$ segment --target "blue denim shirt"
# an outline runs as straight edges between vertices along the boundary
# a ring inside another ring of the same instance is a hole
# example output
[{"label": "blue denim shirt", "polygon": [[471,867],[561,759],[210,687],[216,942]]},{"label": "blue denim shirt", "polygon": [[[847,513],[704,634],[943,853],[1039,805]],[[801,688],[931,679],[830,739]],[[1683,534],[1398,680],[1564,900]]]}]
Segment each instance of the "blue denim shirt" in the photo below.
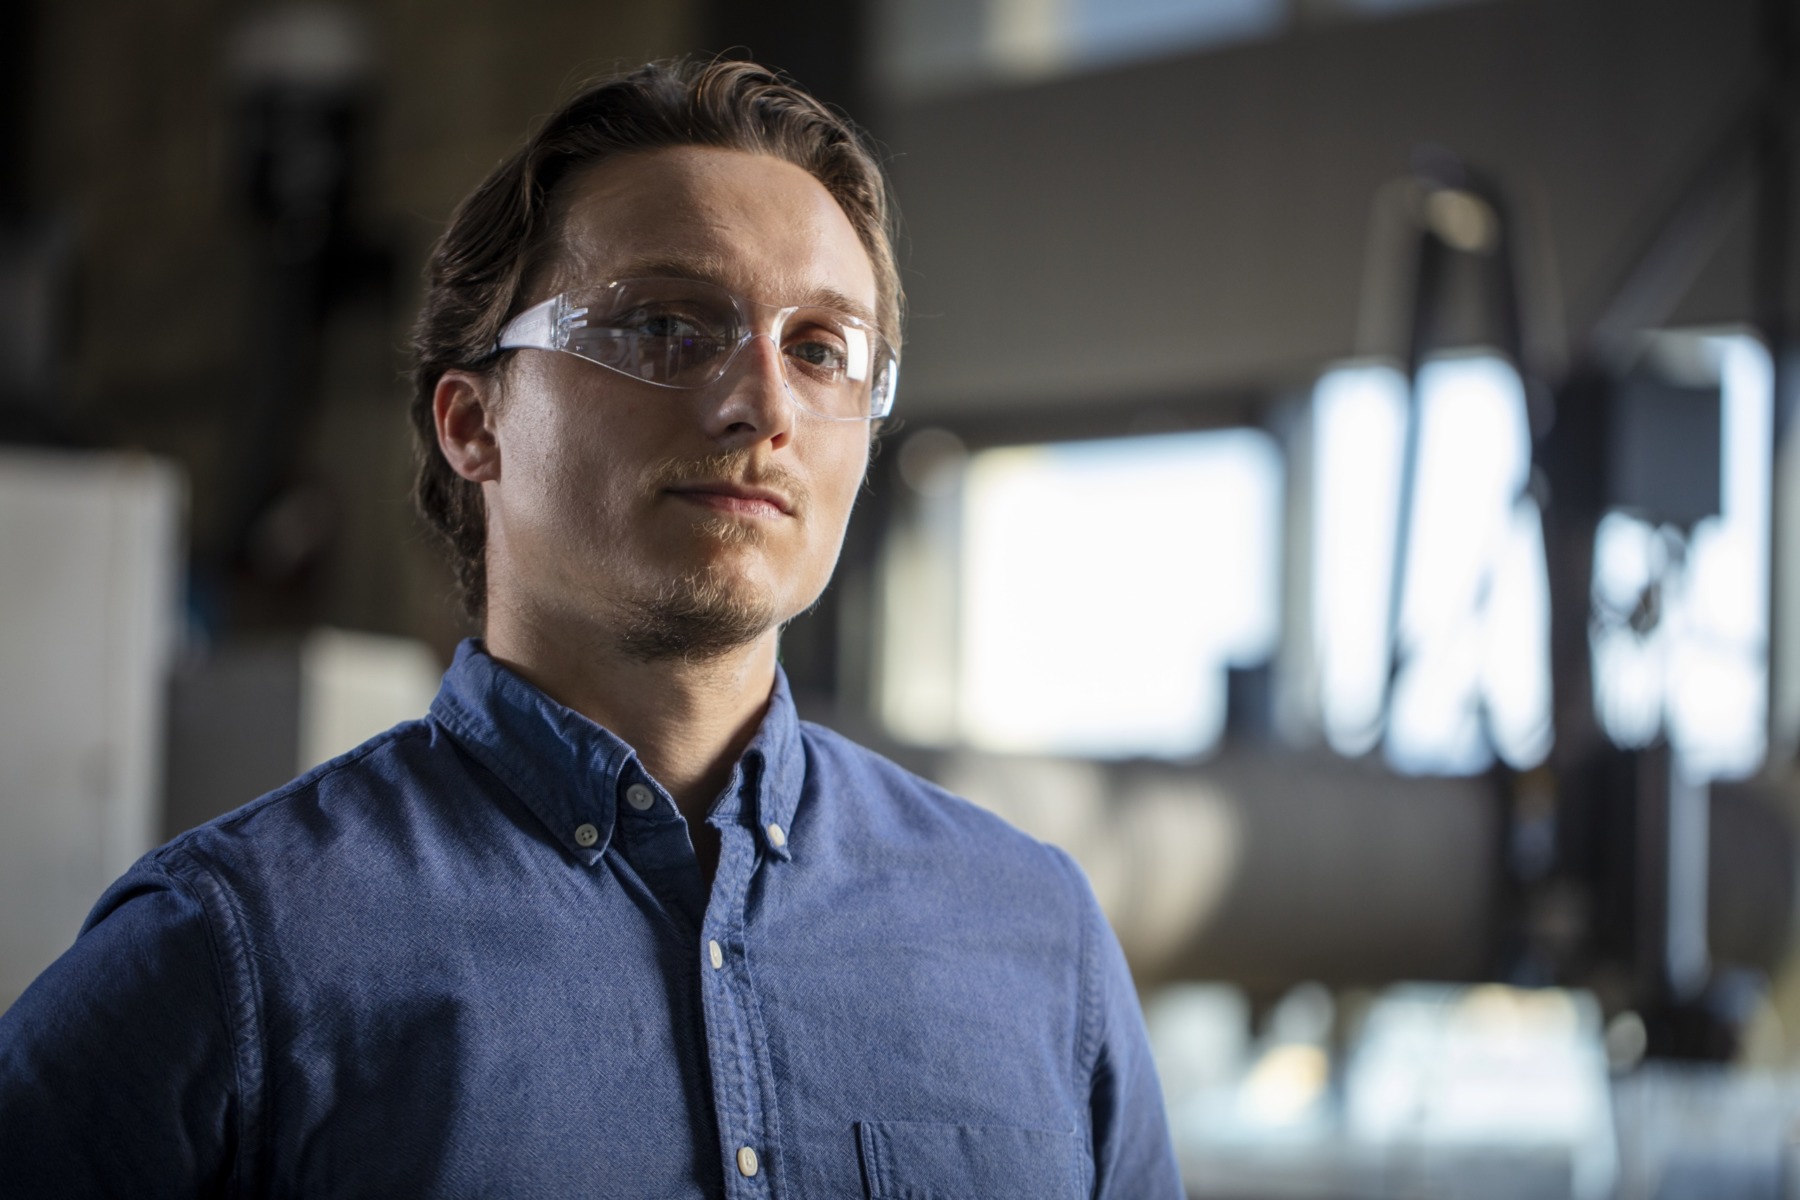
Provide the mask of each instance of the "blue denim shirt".
[{"label": "blue denim shirt", "polygon": [[149,854],[101,898],[76,942],[0,1020],[0,1178],[13,1196],[599,1197],[1156,1198],[1181,1195],[1140,1013],[1119,948],[1072,860],[831,732],[799,721],[779,679],[765,720],[710,815],[723,851],[709,896],[679,812],[625,744],[464,643],[430,713]]}]

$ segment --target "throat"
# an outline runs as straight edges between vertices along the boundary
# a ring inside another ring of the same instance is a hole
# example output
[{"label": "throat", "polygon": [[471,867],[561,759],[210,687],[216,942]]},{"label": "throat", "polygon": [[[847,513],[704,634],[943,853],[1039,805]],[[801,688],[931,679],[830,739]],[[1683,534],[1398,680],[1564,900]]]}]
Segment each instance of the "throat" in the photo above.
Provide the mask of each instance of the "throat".
[{"label": "throat", "polygon": [[722,840],[719,831],[705,819],[689,822],[689,835],[696,857],[700,874],[706,893],[710,895],[716,875],[722,848]]}]

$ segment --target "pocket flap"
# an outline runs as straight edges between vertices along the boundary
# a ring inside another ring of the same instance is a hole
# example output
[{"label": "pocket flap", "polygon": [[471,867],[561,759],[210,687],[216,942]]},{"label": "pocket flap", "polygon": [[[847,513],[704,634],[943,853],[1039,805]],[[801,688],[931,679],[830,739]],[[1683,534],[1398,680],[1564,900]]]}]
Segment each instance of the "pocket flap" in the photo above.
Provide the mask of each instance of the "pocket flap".
[{"label": "pocket flap", "polygon": [[892,1121],[857,1123],[865,1186],[869,1200],[1054,1200],[1077,1196],[1079,1141],[1074,1133],[1001,1126]]}]

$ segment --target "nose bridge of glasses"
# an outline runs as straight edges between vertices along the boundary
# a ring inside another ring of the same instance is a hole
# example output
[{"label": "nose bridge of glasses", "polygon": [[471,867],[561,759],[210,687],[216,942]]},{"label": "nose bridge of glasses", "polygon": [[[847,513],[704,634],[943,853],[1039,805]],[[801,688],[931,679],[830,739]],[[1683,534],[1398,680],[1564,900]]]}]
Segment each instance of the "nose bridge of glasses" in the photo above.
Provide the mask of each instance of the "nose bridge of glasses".
[{"label": "nose bridge of glasses", "polygon": [[804,307],[797,305],[779,306],[740,296],[732,296],[736,308],[741,332],[741,342],[746,343],[754,336],[767,336],[779,351],[787,321]]},{"label": "nose bridge of glasses", "polygon": [[[798,402],[788,372],[785,357],[781,352],[780,328],[764,331],[753,329],[747,325],[741,328],[734,346],[718,365],[715,381],[731,374],[741,361],[748,359],[743,372],[767,371],[771,365],[784,393],[791,402]],[[751,347],[758,340],[767,341],[772,363],[759,366],[754,362],[755,354]]]},{"label": "nose bridge of glasses", "polygon": [[769,343],[784,385],[791,389],[782,355],[782,340],[787,322],[801,306],[780,306],[766,303],[733,293],[728,293],[736,313],[738,326],[736,339],[730,355],[730,361],[723,365],[726,370],[743,354],[756,339],[761,338]]}]

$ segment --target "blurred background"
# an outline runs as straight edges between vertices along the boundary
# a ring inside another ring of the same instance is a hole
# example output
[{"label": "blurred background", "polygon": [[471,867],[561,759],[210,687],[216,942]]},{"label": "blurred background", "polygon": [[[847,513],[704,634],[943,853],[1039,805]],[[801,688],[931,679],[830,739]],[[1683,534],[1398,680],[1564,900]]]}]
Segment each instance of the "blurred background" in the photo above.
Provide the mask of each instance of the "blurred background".
[{"label": "blurred background", "polygon": [[1193,1197],[1800,1197],[1800,837],[1800,468],[1792,446],[1795,33],[1791,0],[541,0],[316,4],[13,0],[0,19],[0,1007],[67,945],[99,891],[143,851],[424,710],[464,625],[444,566],[412,513],[403,348],[425,252],[457,200],[583,77],[657,56],[726,52],[779,67],[870,129],[896,181],[910,309],[903,384],[831,591],[784,636],[784,661],[804,710],[1072,851],[1089,873],[1136,972]]}]

